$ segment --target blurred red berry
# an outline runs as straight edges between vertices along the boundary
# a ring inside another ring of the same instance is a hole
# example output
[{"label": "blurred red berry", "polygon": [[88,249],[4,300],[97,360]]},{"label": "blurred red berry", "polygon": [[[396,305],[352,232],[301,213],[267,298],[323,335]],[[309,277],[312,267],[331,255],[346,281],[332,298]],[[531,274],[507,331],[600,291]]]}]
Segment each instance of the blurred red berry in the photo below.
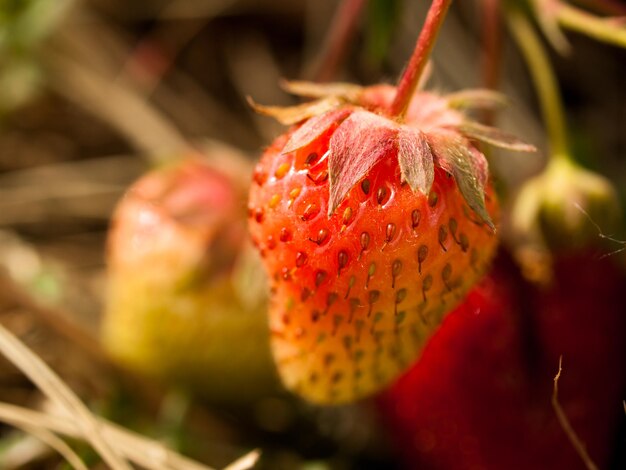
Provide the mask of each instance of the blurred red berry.
[{"label": "blurred red berry", "polygon": [[554,376],[558,367],[559,356],[563,356],[563,371],[559,384],[559,401],[578,436],[586,446],[592,459],[601,468],[606,468],[612,453],[626,385],[626,305],[621,291],[626,279],[608,258],[600,260],[588,255],[556,260],[554,284],[547,291],[524,285],[511,261],[500,259],[492,272],[445,321],[427,345],[419,362],[380,397],[379,406],[407,469],[585,469],[584,465],[557,419],[551,403]]}]

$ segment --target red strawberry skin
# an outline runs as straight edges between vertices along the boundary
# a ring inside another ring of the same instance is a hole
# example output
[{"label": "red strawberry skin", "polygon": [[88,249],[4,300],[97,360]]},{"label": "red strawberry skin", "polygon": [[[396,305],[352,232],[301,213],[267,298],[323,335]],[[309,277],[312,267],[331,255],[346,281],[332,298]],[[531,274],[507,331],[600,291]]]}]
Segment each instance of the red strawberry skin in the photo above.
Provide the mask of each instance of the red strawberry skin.
[{"label": "red strawberry skin", "polygon": [[[416,356],[425,340],[445,312],[453,308],[485,270],[496,244],[496,237],[468,208],[453,178],[440,168],[435,168],[435,179],[429,198],[401,183],[397,156],[390,150],[347,195],[331,216],[327,216],[329,194],[327,153],[329,139],[337,126],[331,126],[325,133],[311,143],[295,151],[281,154],[290,133],[278,138],[265,153],[256,169],[249,199],[250,230],[264,260],[271,284],[270,326],[274,357],[285,385],[310,400],[323,403],[343,402],[359,398],[381,388],[409,366]],[[496,199],[489,188],[486,196],[488,212],[493,216],[496,211]]]},{"label": "red strawberry skin", "polygon": [[565,434],[551,405],[552,387],[559,356],[563,354],[563,372],[559,384],[559,401],[591,457],[600,468],[606,468],[610,458],[626,383],[626,316],[619,286],[624,286],[624,276],[608,261],[579,255],[575,258],[557,260],[555,284],[546,292],[521,287],[522,283],[510,262],[502,263],[470,294],[465,302],[445,319],[443,325],[426,346],[421,359],[378,400],[407,468],[424,469],[585,469],[584,464]]},{"label": "red strawberry skin", "polygon": [[[536,291],[534,298],[534,321],[536,342],[541,345],[541,357],[544,364],[554,364],[563,355],[563,372],[559,384],[560,401],[581,439],[585,444],[592,458],[600,468],[608,468],[610,446],[616,442],[611,432],[624,414],[623,401],[626,397],[626,302],[624,298],[626,275],[613,257],[604,257],[596,250],[558,256],[554,263],[554,282],[550,288]],[[577,467],[584,468],[578,460]],[[546,446],[545,453],[550,451]]]}]

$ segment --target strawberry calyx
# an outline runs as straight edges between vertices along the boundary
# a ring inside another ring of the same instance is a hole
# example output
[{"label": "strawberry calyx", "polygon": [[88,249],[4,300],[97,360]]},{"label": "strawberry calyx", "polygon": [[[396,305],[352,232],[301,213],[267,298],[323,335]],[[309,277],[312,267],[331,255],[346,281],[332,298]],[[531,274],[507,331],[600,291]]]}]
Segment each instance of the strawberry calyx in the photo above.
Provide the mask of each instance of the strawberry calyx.
[{"label": "strawberry calyx", "polygon": [[289,153],[313,143],[332,127],[335,127],[328,150],[329,186],[329,218],[352,188],[359,183],[376,164],[388,155],[397,155],[401,179],[409,185],[413,191],[428,195],[433,184],[435,168],[441,168],[454,178],[460,191],[471,210],[495,232],[495,227],[485,207],[485,188],[488,178],[488,165],[485,155],[471,143],[476,141],[514,151],[533,152],[536,148],[496,128],[484,125],[472,120],[461,111],[468,109],[491,108],[501,105],[504,101],[501,95],[487,90],[469,90],[442,96],[429,92],[419,91],[415,93],[402,122],[388,115],[395,95],[395,87],[384,85],[365,87],[344,83],[321,84],[306,82],[284,82],[283,86],[292,93],[315,100],[290,107],[263,106],[249,101],[257,112],[270,116],[287,125],[299,125],[284,146],[282,153]]}]

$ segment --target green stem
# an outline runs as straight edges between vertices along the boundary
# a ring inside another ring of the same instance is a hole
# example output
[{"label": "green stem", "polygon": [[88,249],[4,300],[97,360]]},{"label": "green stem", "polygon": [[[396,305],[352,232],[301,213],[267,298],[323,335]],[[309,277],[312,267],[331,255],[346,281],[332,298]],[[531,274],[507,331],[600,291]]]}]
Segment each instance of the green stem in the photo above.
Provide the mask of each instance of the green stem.
[{"label": "green stem", "polygon": [[558,21],[562,26],[571,30],[584,34],[597,40],[603,42],[621,47],[626,48],[626,27],[617,23],[616,19],[608,18],[601,18],[561,2],[558,2],[556,13]]},{"label": "green stem", "polygon": [[558,158],[569,159],[570,155],[564,110],[557,81],[546,51],[537,34],[526,15],[515,7],[510,7],[507,12],[509,27],[517,43],[528,66],[537,92],[547,130],[550,147],[551,158]]},{"label": "green stem", "polygon": [[405,115],[418,83],[430,56],[431,52],[452,0],[433,0],[410,60],[398,83],[396,95],[390,110],[391,115],[402,119]]}]

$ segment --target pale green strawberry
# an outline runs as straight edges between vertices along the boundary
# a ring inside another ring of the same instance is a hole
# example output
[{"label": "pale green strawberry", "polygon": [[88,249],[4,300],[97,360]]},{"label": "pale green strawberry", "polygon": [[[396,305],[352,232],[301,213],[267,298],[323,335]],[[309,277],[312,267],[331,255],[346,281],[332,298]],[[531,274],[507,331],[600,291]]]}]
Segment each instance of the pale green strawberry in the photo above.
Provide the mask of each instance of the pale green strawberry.
[{"label": "pale green strawberry", "polygon": [[[149,173],[131,187],[114,214],[108,241],[108,280],[107,303],[102,332],[104,344],[113,357],[126,366],[174,385],[190,389],[215,400],[235,401],[254,397],[272,389],[276,383],[269,351],[265,304],[262,271],[247,277],[248,284],[242,287],[241,280],[256,263],[247,247],[242,182],[221,172],[197,155]],[[255,278],[257,285],[250,285],[249,280]]]}]

